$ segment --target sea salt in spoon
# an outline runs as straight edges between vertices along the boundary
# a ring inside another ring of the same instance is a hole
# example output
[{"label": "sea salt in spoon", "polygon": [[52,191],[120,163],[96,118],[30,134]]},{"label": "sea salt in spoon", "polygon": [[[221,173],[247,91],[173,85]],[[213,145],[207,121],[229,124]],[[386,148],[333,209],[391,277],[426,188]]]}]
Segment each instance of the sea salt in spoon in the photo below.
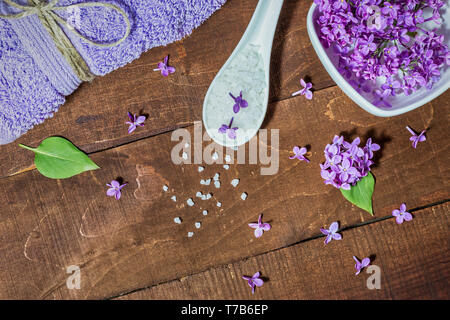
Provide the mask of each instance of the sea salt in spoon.
[{"label": "sea salt in spoon", "polygon": [[[219,144],[228,147],[235,147],[243,144],[250,140],[258,131],[262,124],[267,110],[269,90],[269,77],[270,61],[273,39],[280,12],[283,4],[283,0],[260,0],[249,24],[243,36],[227,61],[220,70],[212,82],[205,97],[203,107],[203,122],[206,130],[211,138]],[[241,69],[245,67],[245,62],[241,64],[232,63],[235,59],[238,63],[247,56],[257,57],[257,68],[246,70],[238,72],[230,73],[233,68],[237,68],[243,65]],[[229,96],[229,91],[235,96],[239,95],[241,89],[243,93],[243,97],[248,103],[248,107],[240,109],[238,113],[233,112],[233,101]],[[237,127],[235,140],[231,138],[225,133],[220,133],[218,129],[224,124],[229,125],[231,117],[233,119],[232,128]],[[218,97],[227,103],[218,102],[216,97]],[[249,93],[257,92],[256,98]],[[244,88],[250,84],[251,88],[247,90]],[[263,73],[262,79],[257,78]]]}]

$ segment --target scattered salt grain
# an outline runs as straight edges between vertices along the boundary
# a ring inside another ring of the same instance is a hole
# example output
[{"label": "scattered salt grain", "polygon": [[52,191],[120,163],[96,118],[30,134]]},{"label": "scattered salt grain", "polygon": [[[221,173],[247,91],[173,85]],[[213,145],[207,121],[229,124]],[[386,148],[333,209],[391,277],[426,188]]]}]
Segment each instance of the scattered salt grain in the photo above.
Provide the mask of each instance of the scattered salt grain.
[{"label": "scattered salt grain", "polygon": [[205,185],[206,184],[204,179],[201,179],[200,182],[201,185]]},{"label": "scattered salt grain", "polygon": [[228,162],[232,161],[231,160],[230,154],[229,156],[228,153],[225,157],[225,161]]},{"label": "scattered salt grain", "polygon": [[237,179],[233,179],[231,182],[231,185],[234,187],[236,187],[239,183],[240,180],[236,178]]},{"label": "scattered salt grain", "polygon": [[182,158],[186,160],[188,159],[188,156],[186,152],[183,152],[182,154]]},{"label": "scattered salt grain", "polygon": [[168,187],[169,186],[165,185],[164,184],[163,189],[166,193],[168,191]]},{"label": "scattered salt grain", "polygon": [[230,169],[229,168],[229,166],[230,165],[227,164],[223,165],[223,168],[226,170]]},{"label": "scattered salt grain", "polygon": [[176,217],[175,219],[174,217],[174,222],[177,224],[181,224],[182,221],[180,217]]},{"label": "scattered salt grain", "polygon": [[246,200],[247,196],[248,196],[247,193],[245,193],[245,192],[241,194],[241,198],[242,200]]},{"label": "scattered salt grain", "polygon": [[218,158],[219,157],[217,152],[214,152],[212,156],[213,161],[214,160],[217,160]]},{"label": "scattered salt grain", "polygon": [[221,202],[217,202],[217,207],[221,207],[222,205],[222,203]]},{"label": "scattered salt grain", "polygon": [[191,145],[189,143],[185,143],[184,147],[187,148]]},{"label": "scattered salt grain", "polygon": [[208,211],[207,210],[203,210],[202,214],[205,216],[208,215]]},{"label": "scattered salt grain", "polygon": [[193,232],[188,232],[188,237],[192,237],[194,234]]},{"label": "scattered salt grain", "polygon": [[210,177],[209,179],[205,180],[204,183],[206,185],[210,185],[211,181]]},{"label": "scattered salt grain", "polygon": [[196,197],[197,197],[201,198],[203,194],[199,191],[196,193]]},{"label": "scattered salt grain", "polygon": [[195,225],[195,226],[198,230],[201,226],[201,223],[200,222],[196,222]]},{"label": "scattered salt grain", "polygon": [[219,173],[216,173],[213,178],[214,181],[218,181],[220,176]]},{"label": "scattered salt grain", "polygon": [[177,201],[177,199],[175,195],[174,195],[170,198],[175,202]]},{"label": "scattered salt grain", "polygon": [[200,166],[198,168],[198,172],[200,172],[204,171],[204,167]]},{"label": "scattered salt grain", "polygon": [[220,185],[220,181],[215,181],[214,184],[216,188],[220,188],[221,184]]},{"label": "scattered salt grain", "polygon": [[207,200],[211,198],[212,196],[211,192],[210,194],[209,192],[207,195],[206,193],[206,198]]},{"label": "scattered salt grain", "polygon": [[193,202],[192,198],[190,198],[187,200],[187,204],[190,206],[193,206],[194,204],[194,200]]},{"label": "scattered salt grain", "polygon": [[207,200],[207,195],[203,194],[201,197],[202,200]]}]

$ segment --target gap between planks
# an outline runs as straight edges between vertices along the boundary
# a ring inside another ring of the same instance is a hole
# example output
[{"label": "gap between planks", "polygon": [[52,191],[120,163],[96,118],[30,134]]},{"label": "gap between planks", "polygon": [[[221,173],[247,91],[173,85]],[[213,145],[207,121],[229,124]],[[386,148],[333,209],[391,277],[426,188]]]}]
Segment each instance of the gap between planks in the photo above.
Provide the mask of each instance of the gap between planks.
[{"label": "gap between planks", "polygon": [[[111,300],[155,287],[178,280],[179,281],[184,278],[189,277],[215,269],[226,266],[224,265],[219,265],[194,273],[187,274],[179,278],[172,279],[158,283],[153,285],[135,289],[130,291],[126,292],[113,296],[105,298],[104,300]],[[321,234],[316,235],[288,245],[273,249],[254,255],[247,256],[240,259],[236,261],[230,261],[227,265],[245,261],[252,258],[268,254],[269,253],[292,247],[303,243],[325,237],[325,235]],[[364,226],[373,224],[390,219],[394,219],[393,215],[388,215],[372,220],[355,224],[339,229],[338,232],[340,232],[357,228]],[[408,210],[408,212],[414,213],[425,209],[430,208],[444,204],[450,201],[450,199],[445,199],[440,201],[421,206]]]}]

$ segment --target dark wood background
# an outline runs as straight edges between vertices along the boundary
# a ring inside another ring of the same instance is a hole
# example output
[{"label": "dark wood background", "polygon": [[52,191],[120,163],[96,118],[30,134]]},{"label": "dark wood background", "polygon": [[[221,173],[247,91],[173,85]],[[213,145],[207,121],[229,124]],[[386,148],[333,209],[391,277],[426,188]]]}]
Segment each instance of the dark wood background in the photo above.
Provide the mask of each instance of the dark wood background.
[{"label": "dark wood background", "polygon": [[[7,299],[192,299],[343,299],[449,299],[449,130],[450,92],[446,93],[419,109],[394,118],[381,118],[370,115],[353,103],[332,81],[319,61],[309,41],[306,28],[306,15],[312,1],[285,1],[273,46],[271,69],[270,105],[264,128],[280,129],[280,162],[278,175],[260,176],[260,165],[232,165],[227,172],[219,165],[209,165],[201,175],[195,165],[174,165],[170,159],[172,130],[183,127],[192,132],[194,121],[201,120],[203,98],[212,79],[231,53],[247,26],[257,2],[230,0],[189,37],[166,47],[152,49],[134,62],[106,76],[82,85],[53,118],[33,129],[15,143],[0,147],[0,298]],[[343,134],[348,138],[371,137],[382,146],[373,172],[376,178],[373,217],[345,201],[338,190],[324,185],[320,175],[319,163],[323,162],[323,148],[335,134]],[[90,155],[102,169],[64,180],[49,180],[34,170],[32,154],[18,147],[17,142],[36,147],[45,137],[63,135]],[[200,190],[199,179],[212,177],[216,171],[221,173],[222,188],[209,188],[223,205],[219,211],[212,201],[199,204],[210,211],[207,217],[202,216],[200,206],[186,207],[185,200]],[[353,255],[360,257],[371,256],[382,271],[381,290],[367,290],[367,274],[354,275]],[[324,246],[319,228],[340,221],[344,240]],[[131,135],[127,134],[127,111],[148,114],[146,125]],[[121,176],[127,183],[120,201],[105,196],[106,183]],[[300,77],[310,77],[315,89],[313,101],[289,95],[298,90]],[[81,267],[81,290],[70,290],[66,287],[67,269],[71,264]],[[406,124],[418,130],[428,128],[427,141],[414,150],[410,145]],[[260,213],[273,229],[256,240],[247,224],[255,221]],[[404,201],[414,216],[414,220],[398,226],[390,215]],[[254,295],[241,276],[251,274],[260,270],[267,281]],[[177,72],[166,79],[152,69],[167,53]],[[310,146],[310,163],[288,160],[293,145]],[[235,190],[228,184],[236,176],[242,181]],[[172,221],[177,215],[184,219],[180,226]],[[162,184],[170,185],[169,195],[162,191]],[[200,230],[192,227],[197,220],[203,222]],[[176,204],[168,198],[175,193],[179,199]],[[239,200],[242,192],[249,193],[246,201]],[[187,231],[195,231],[194,237],[187,239]]]}]

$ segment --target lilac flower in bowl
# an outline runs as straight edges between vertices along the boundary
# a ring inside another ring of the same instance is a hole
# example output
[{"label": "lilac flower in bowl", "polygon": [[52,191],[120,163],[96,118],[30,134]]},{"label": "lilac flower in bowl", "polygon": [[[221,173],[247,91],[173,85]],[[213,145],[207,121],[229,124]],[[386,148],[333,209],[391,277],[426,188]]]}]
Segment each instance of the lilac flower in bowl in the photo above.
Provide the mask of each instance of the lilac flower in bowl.
[{"label": "lilac flower in bowl", "polygon": [[232,117],[230,122],[228,125],[224,124],[218,129],[219,133],[226,134],[227,134],[228,138],[232,139],[236,139],[236,132],[238,129],[238,127],[232,127],[232,122],[233,124],[234,117]]},{"label": "lilac flower in bowl", "polygon": [[[421,106],[435,98],[450,88],[450,63],[449,59],[450,35],[450,10],[444,7],[445,1],[431,1],[421,2],[416,13],[415,6],[399,5],[386,2],[377,2],[362,0],[349,1],[331,0],[314,0],[307,17],[307,30],[314,49],[325,68],[335,82],[355,103],[368,112],[377,116],[388,117],[405,113]],[[412,32],[416,36],[410,36]]]}]

